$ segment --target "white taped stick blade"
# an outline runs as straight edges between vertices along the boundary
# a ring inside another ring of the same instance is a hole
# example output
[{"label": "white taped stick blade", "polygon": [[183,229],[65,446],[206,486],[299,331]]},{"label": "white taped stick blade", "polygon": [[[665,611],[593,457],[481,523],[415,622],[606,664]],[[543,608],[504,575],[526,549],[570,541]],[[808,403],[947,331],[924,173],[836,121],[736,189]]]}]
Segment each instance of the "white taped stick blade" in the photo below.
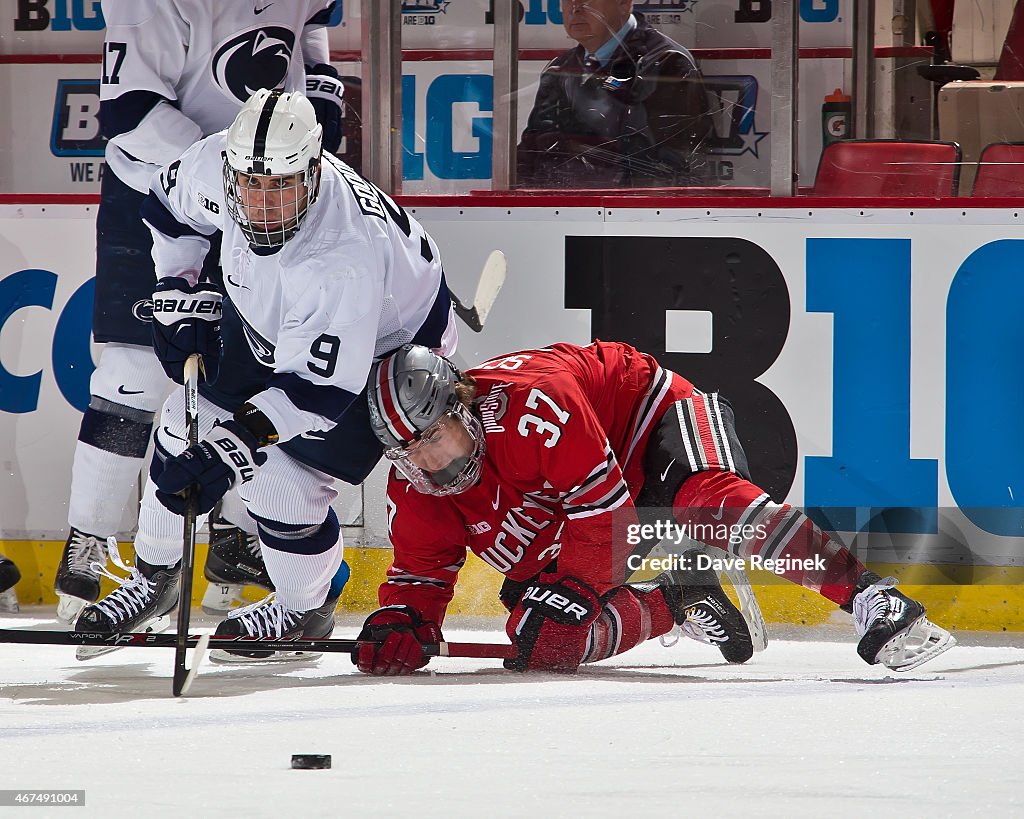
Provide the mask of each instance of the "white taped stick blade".
[{"label": "white taped stick blade", "polygon": [[956,645],[956,640],[950,632],[930,622],[926,617],[922,616],[910,626],[897,634],[880,649],[876,657],[878,662],[895,671],[905,671],[913,669],[941,654]]},{"label": "white taped stick blade", "polygon": [[484,323],[505,281],[507,270],[507,261],[503,251],[495,250],[488,256],[482,271],[474,298],[473,306],[476,310],[480,325]]},{"label": "white taped stick blade", "polygon": [[208,632],[201,635],[192,653],[192,664],[183,683],[179,696],[183,696],[187,694],[197,674],[202,661],[206,654],[211,636]]}]

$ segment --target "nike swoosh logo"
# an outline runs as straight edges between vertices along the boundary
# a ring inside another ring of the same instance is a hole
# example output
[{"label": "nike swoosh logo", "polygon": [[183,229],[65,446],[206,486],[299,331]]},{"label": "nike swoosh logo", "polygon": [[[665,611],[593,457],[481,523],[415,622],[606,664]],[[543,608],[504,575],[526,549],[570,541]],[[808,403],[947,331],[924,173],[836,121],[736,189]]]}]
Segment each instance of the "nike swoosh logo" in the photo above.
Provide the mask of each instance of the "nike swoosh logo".
[{"label": "nike swoosh logo", "polygon": [[254,8],[254,15],[259,15],[264,11],[275,3],[268,3],[267,5],[261,8]]},{"label": "nike swoosh logo", "polygon": [[247,286],[237,282],[233,281],[230,273],[225,277],[228,284],[241,289],[252,289]]},{"label": "nike swoosh logo", "polygon": [[495,497],[495,499],[491,504],[493,510],[496,511],[498,510],[500,502],[500,484]]},{"label": "nike swoosh logo", "polygon": [[163,431],[166,435],[172,438],[182,441],[187,442],[186,438],[176,435],[170,431],[169,427],[163,426]]},{"label": "nike swoosh logo", "polygon": [[721,503],[717,514],[713,512],[711,515],[712,518],[719,521],[721,520],[724,514],[724,508],[725,498]]},{"label": "nike swoosh logo", "polygon": [[304,432],[298,437],[309,440],[326,441],[325,437],[316,433]]},{"label": "nike swoosh logo", "polygon": [[661,481],[664,482],[669,471],[674,464],[677,459],[673,458],[669,465],[665,469],[660,476]]},{"label": "nike swoosh logo", "polygon": [[126,395],[134,395],[141,394],[145,391],[141,390],[136,391],[132,390],[126,390],[124,385],[120,385],[117,391],[119,394]]}]

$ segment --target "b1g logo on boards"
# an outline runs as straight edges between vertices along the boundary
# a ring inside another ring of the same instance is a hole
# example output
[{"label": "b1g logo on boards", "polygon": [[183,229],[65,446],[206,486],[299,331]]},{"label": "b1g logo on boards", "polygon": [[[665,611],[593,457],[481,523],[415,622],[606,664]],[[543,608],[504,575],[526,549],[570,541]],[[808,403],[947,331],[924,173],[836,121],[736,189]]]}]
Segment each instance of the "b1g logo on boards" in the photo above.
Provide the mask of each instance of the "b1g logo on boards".
[{"label": "b1g logo on boards", "polygon": [[[828,529],[933,535],[937,530],[940,479],[944,478],[957,507],[978,528],[999,536],[1019,537],[1024,529],[1024,498],[1012,489],[1020,483],[1020,464],[1024,456],[1024,393],[1018,360],[1024,337],[1018,306],[1024,302],[1024,239],[997,239],[977,247],[955,269],[944,304],[946,390],[937,392],[932,412],[944,415],[942,475],[939,458],[912,455],[911,373],[912,362],[911,238],[805,238],[805,278],[795,305],[781,268],[764,247],[739,237],[569,236],[565,240],[565,308],[591,310],[591,337],[624,341],[654,355],[666,367],[730,399],[755,481],[775,498],[785,498],[796,476],[798,450],[795,429],[787,407],[759,378],[777,362],[790,334],[792,309],[832,315],[831,455],[804,457],[804,505],[819,512]],[[710,344],[702,350],[672,348],[667,327],[667,311],[710,315]]]},{"label": "b1g logo on boards", "polygon": [[402,25],[434,25],[436,21],[436,14],[447,14],[447,8],[453,0],[402,0]]},{"label": "b1g logo on boards", "polygon": [[53,154],[59,157],[103,157],[106,140],[101,136],[99,116],[100,104],[99,80],[65,79],[57,81],[50,146]]},{"label": "b1g logo on boards", "polygon": [[100,0],[17,0],[17,15],[14,21],[14,31],[43,31],[49,29],[53,31],[69,31],[73,30],[90,31],[102,30],[105,26]]}]

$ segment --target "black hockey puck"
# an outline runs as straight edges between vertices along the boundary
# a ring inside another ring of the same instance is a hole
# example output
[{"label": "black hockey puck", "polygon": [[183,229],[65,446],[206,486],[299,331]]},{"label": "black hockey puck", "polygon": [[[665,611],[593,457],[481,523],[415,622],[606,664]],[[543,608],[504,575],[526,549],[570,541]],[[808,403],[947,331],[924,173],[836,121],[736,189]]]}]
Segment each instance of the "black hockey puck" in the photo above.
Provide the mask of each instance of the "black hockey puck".
[{"label": "black hockey puck", "polygon": [[332,760],[331,755],[309,754],[296,754],[291,756],[291,769],[330,769],[332,765]]}]

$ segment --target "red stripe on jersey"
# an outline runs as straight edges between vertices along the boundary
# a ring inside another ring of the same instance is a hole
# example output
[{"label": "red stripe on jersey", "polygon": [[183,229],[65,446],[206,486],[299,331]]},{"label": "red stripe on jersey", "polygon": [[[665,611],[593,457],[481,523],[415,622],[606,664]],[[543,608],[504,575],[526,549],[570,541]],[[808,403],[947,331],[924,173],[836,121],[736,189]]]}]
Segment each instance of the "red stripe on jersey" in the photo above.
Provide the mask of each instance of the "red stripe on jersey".
[{"label": "red stripe on jersey", "polygon": [[693,397],[692,403],[702,450],[708,469],[726,469],[720,457],[709,415],[706,395]]}]

